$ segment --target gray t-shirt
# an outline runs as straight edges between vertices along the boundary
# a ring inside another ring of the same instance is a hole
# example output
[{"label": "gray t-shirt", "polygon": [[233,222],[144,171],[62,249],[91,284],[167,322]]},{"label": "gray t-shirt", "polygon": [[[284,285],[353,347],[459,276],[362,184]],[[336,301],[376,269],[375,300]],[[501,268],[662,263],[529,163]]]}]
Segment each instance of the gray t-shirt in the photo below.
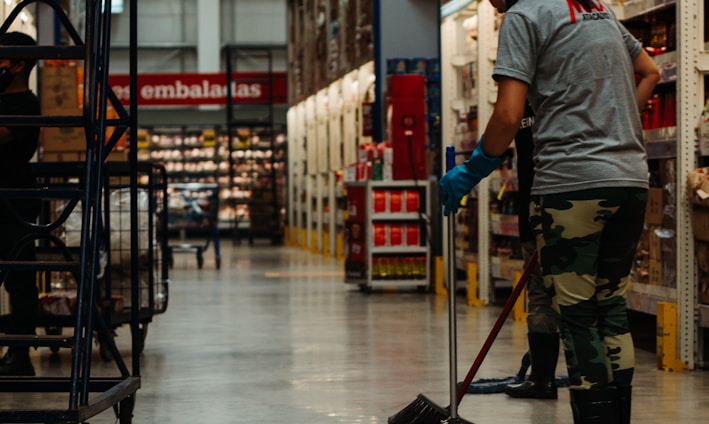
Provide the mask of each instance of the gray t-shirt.
[{"label": "gray t-shirt", "polygon": [[499,44],[493,77],[509,76],[529,84],[528,99],[536,115],[534,130],[535,152],[535,176],[532,194],[548,194],[604,187],[648,187],[648,171],[636,96],[632,61],[641,51],[641,45],[617,20],[610,7],[598,0],[591,0],[596,6],[589,12],[573,0],[519,0],[504,16],[499,35]]}]

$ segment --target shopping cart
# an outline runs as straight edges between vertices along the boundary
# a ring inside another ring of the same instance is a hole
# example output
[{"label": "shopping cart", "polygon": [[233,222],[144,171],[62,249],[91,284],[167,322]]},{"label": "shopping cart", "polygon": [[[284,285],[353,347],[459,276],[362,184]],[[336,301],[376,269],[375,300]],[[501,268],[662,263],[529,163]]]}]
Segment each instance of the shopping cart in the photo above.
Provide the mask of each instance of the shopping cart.
[{"label": "shopping cart", "polygon": [[[168,231],[173,232],[179,232],[180,243],[168,245],[168,260],[171,268],[174,264],[174,253],[194,253],[196,256],[198,268],[202,269],[204,262],[204,254],[212,243],[214,247],[216,268],[220,269],[221,264],[218,221],[219,200],[218,185],[209,183],[170,183],[168,187],[169,198],[168,205]],[[195,244],[186,242],[186,235],[188,231],[206,234],[205,244]]]},{"label": "shopping cart", "polygon": [[[168,268],[165,260],[167,249],[167,180],[165,167],[148,162],[138,162],[138,183],[133,191],[130,179],[130,166],[128,162],[106,162],[104,183],[102,225],[97,234],[101,234],[99,269],[99,308],[107,325],[114,330],[124,324],[129,324],[136,309],[139,317],[140,351],[144,348],[148,325],[156,314],[165,313],[168,303]],[[71,272],[43,272],[40,281],[40,325],[48,334],[59,335],[64,327],[72,327],[74,323],[77,278]],[[62,215],[68,215],[52,233],[62,243],[61,247],[44,239],[37,245],[38,260],[67,259],[66,256],[78,255],[82,233],[81,204],[58,201],[44,202],[40,222],[53,223]],[[84,174],[85,162],[34,163],[34,171],[43,188],[68,188],[80,185]],[[101,357],[107,361],[113,358],[105,339],[97,336]],[[132,196],[136,196],[137,212],[137,227],[133,225]],[[132,230],[137,230],[137,250],[133,259]],[[131,288],[133,279],[138,279],[139,291],[135,294]],[[52,347],[55,353],[60,348]]]}]

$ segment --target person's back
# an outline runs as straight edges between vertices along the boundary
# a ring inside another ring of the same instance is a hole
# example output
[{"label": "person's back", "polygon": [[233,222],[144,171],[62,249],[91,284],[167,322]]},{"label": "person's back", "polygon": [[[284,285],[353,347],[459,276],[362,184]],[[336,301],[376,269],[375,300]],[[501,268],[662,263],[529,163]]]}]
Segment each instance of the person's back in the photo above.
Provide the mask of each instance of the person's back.
[{"label": "person's back", "polygon": [[[505,15],[499,37],[507,42],[501,43],[494,73],[518,79],[529,84],[528,98],[535,113],[536,169],[533,194],[545,194],[612,186],[647,188],[646,154],[643,146],[641,121],[635,107],[636,97],[631,56],[642,48],[621,26],[608,6],[597,0],[590,0],[591,8],[586,10],[575,0],[519,0]],[[536,34],[529,40],[528,33]]]}]

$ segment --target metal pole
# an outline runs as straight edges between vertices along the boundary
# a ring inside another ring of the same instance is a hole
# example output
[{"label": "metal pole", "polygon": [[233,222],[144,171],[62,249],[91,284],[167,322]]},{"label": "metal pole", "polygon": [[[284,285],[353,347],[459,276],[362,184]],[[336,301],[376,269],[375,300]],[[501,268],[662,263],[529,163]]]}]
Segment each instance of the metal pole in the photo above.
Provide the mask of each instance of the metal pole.
[{"label": "metal pole", "polygon": [[[453,421],[458,418],[457,408],[458,404],[456,397],[457,393],[457,339],[455,294],[456,290],[455,244],[455,214],[450,213],[447,218],[448,229],[447,240],[447,250],[445,258],[447,277],[449,321],[449,368],[450,376],[449,380],[450,398],[450,417]],[[446,172],[449,172],[455,165],[455,150],[454,146],[447,146],[445,155],[446,159]]]}]

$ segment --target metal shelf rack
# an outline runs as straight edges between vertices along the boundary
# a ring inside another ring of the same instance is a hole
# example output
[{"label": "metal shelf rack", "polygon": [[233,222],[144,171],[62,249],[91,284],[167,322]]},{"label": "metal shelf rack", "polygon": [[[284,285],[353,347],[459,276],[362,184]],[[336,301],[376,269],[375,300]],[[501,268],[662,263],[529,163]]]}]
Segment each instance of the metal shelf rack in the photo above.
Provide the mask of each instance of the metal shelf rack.
[{"label": "metal shelf rack", "polygon": [[[108,79],[111,15],[103,10],[110,10],[110,1],[86,0],[83,7],[84,37],[80,35],[58,2],[51,0],[25,0],[17,4],[0,28],[0,34],[5,34],[24,9],[38,2],[53,9],[58,22],[68,34],[72,45],[64,46],[0,47],[3,58],[59,59],[83,61],[85,71],[83,113],[79,116],[0,116],[0,126],[83,127],[86,135],[84,184],[78,188],[64,189],[0,189],[0,198],[17,198],[66,201],[70,205],[57,221],[46,225],[24,222],[34,233],[20,242],[29,244],[41,239],[53,243],[62,250],[62,241],[50,234],[65,220],[77,204],[82,204],[82,226],[79,258],[54,261],[0,261],[0,271],[7,272],[13,270],[32,270],[38,272],[64,271],[73,273],[77,282],[77,307],[72,336],[1,336],[0,344],[7,346],[48,347],[72,347],[71,376],[51,378],[41,377],[0,377],[0,392],[64,392],[68,394],[67,408],[41,409],[0,409],[0,422],[35,423],[80,423],[113,406],[118,421],[123,424],[131,422],[136,392],[141,385],[139,349],[142,341],[138,308],[134,308],[130,318],[132,341],[131,369],[124,361],[113,340],[109,326],[102,316],[97,303],[99,292],[99,248],[102,242],[102,192],[104,188],[104,168],[106,159],[120,138],[129,131],[133,141],[137,132],[137,100],[136,85],[137,0],[129,0],[130,26],[130,56],[131,100],[127,111],[107,84]],[[91,373],[93,333],[107,342],[118,369],[117,377],[94,377]],[[139,304],[138,233],[131,232],[131,296],[134,305]],[[130,155],[131,224],[134,229],[138,227],[137,194],[137,157],[134,148]],[[118,118],[108,119],[107,108],[109,104],[116,110]],[[89,393],[98,393],[90,398]]]}]

